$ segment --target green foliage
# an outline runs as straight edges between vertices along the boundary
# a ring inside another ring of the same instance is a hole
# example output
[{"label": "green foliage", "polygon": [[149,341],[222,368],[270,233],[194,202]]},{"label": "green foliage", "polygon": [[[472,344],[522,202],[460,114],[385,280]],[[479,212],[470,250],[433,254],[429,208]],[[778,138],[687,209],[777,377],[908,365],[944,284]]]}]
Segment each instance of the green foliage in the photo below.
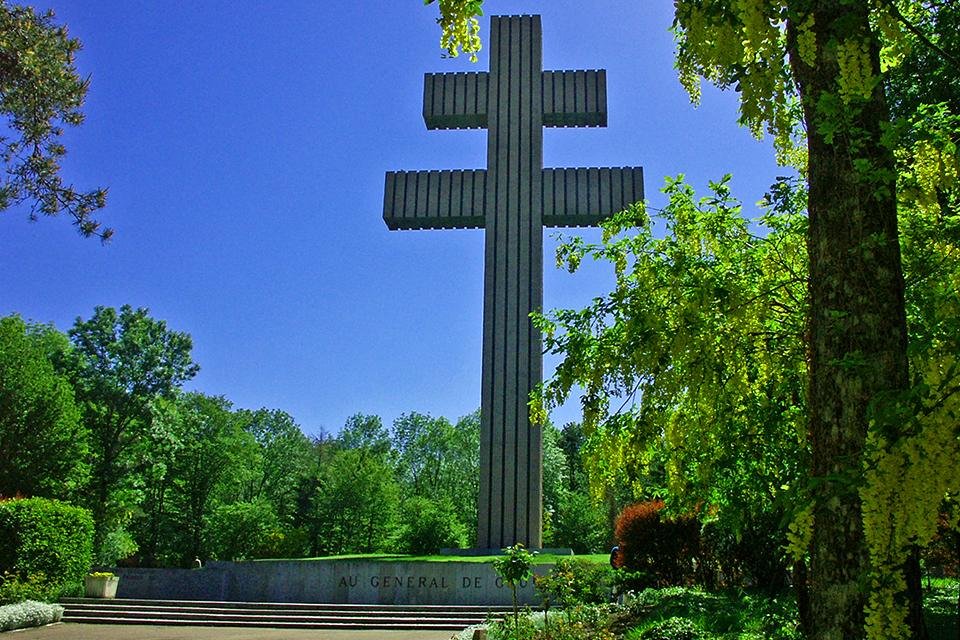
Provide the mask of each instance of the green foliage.
[{"label": "green foliage", "polygon": [[198,367],[191,359],[192,340],[188,334],[169,330],[164,321],[151,318],[146,308],[135,309],[126,305],[119,310],[108,307],[96,307],[90,320],[77,319],[69,335],[74,346],[64,366],[72,380],[78,400],[82,401],[85,424],[92,434],[94,485],[89,493],[89,503],[95,519],[95,548],[99,550],[108,531],[126,526],[142,498],[142,476],[152,461],[151,444],[169,438],[161,429],[168,423],[154,420],[154,404],[163,398],[170,398],[179,387],[197,373]]},{"label": "green foliage", "polygon": [[791,598],[783,595],[756,595],[741,591],[710,592],[697,588],[672,587],[661,589],[648,589],[627,600],[626,604],[614,613],[611,627],[616,631],[624,632],[626,638],[640,638],[644,632],[670,619],[685,620],[711,637],[730,637],[772,640],[799,640],[801,636],[798,626],[796,605]]},{"label": "green foliage", "polygon": [[415,412],[399,416],[392,426],[392,447],[397,457],[397,477],[405,495],[425,498],[437,504],[449,505],[452,517],[465,528],[468,537],[464,544],[469,543],[476,530],[476,510],[479,475],[479,412],[461,418],[455,425],[445,418],[436,418]]},{"label": "green foliage", "polygon": [[[909,118],[923,104],[946,103],[954,114],[960,114],[960,76],[957,72],[956,59],[951,62],[935,49],[920,41],[916,33],[901,34],[910,40],[903,49],[905,54],[899,64],[888,70],[887,82],[889,89],[887,93],[894,117]],[[906,8],[906,18],[943,51],[957,53],[960,49],[960,7],[955,3],[941,2],[933,12],[910,3]]]},{"label": "green foliage", "polygon": [[960,584],[955,580],[939,580],[926,589],[924,601],[925,607],[925,619],[931,640],[953,640],[960,635],[960,604]]},{"label": "green foliage", "polygon": [[[480,29],[477,17],[482,15],[482,0],[439,0],[440,17],[436,20],[442,29],[441,46],[450,57],[458,57],[461,51],[469,54],[472,62],[478,61],[476,54],[481,48],[481,42],[479,36]],[[437,0],[424,0],[426,6]]]},{"label": "green foliage", "polygon": [[283,411],[262,408],[256,411],[240,411],[236,414],[244,430],[252,436],[260,451],[257,462],[248,477],[244,498],[248,500],[263,498],[271,502],[281,522],[290,523],[293,519],[296,506],[296,490],[308,471],[308,462],[310,458],[310,443],[292,416]]},{"label": "green foliage", "polygon": [[7,580],[13,577],[19,585],[7,587],[14,590],[21,589],[46,588],[45,597],[55,599],[62,593],[74,590],[82,581],[91,564],[91,550],[93,526],[89,512],[81,508],[45,498],[30,498],[0,501],[0,574]]},{"label": "green foliage", "polygon": [[553,569],[544,576],[534,576],[535,587],[545,602],[555,604],[568,609],[580,604],[602,604],[609,601],[613,582],[612,570],[609,566],[576,559],[562,559],[556,563]]},{"label": "green foliage", "polygon": [[32,573],[24,579],[13,573],[6,573],[0,577],[0,605],[5,604],[22,602],[26,600],[52,602],[62,595],[68,595],[61,592],[61,588],[53,587],[48,583],[45,573]]},{"label": "green foliage", "polygon": [[561,446],[561,433],[551,422],[547,421],[542,425],[542,444],[543,476],[542,480],[543,500],[543,508],[545,512],[558,512],[569,483],[567,476],[569,465],[564,451]]},{"label": "green foliage", "polygon": [[466,529],[458,519],[454,506],[450,500],[442,500],[437,501],[415,496],[406,500],[401,509],[401,523],[398,534],[397,547],[405,553],[418,554],[436,553],[443,548],[466,548],[468,537]]},{"label": "green foliage", "polygon": [[589,606],[579,605],[566,610],[562,617],[527,612],[514,622],[506,619],[496,621],[488,625],[492,640],[523,640],[527,639],[562,640],[614,640],[615,636],[608,627],[608,609],[604,606]]},{"label": "green foliage", "polygon": [[531,552],[519,543],[503,550],[504,554],[493,561],[494,571],[503,579],[504,583],[514,588],[522,582],[530,579],[532,575],[533,559],[537,552]]},{"label": "green foliage", "polygon": [[0,318],[0,496],[12,497],[18,495],[48,497],[74,495],[87,481],[90,472],[87,461],[89,433],[80,421],[80,413],[75,403],[73,391],[67,379],[56,372],[49,357],[68,348],[65,338],[51,327],[27,324],[18,315]]},{"label": "green foliage", "polygon": [[317,484],[311,497],[310,511],[306,518],[313,542],[313,548],[322,555],[346,553],[350,551],[364,553],[388,549],[399,505],[399,487],[393,475],[393,469],[385,459],[366,449],[334,450],[318,470]]},{"label": "green foliage", "polygon": [[755,520],[784,520],[798,502],[795,491],[807,460],[803,403],[805,396],[805,354],[802,341],[806,293],[803,200],[788,181],[776,184],[769,195],[771,212],[757,222],[762,233],[752,233],[726,180],[711,184],[711,195],[700,199],[680,178],[667,180],[668,205],[654,217],[641,207],[625,212],[605,224],[604,241],[594,246],[572,239],[558,251],[558,263],[573,269],[585,259],[609,262],[616,278],[615,288],[585,310],[560,310],[537,320],[544,331],[547,351],[563,357],[553,378],[544,384],[541,396],[545,409],[560,404],[577,384],[584,388],[583,454],[595,499],[606,498],[609,487],[628,482],[635,496],[669,495],[673,506],[681,510],[698,510],[735,538]]},{"label": "green foliage", "polygon": [[689,619],[676,617],[672,617],[655,623],[644,629],[638,634],[631,634],[630,637],[639,640],[706,640],[706,635],[702,629]]},{"label": "green foliage", "polygon": [[272,555],[270,551],[271,535],[278,530],[278,520],[270,504],[264,501],[256,502],[238,502],[218,506],[211,516],[208,528],[210,538],[209,547],[213,556],[218,559],[235,561],[252,559]]},{"label": "green foliage", "polygon": [[780,552],[782,545],[782,523],[777,520],[775,514],[760,514],[753,519],[736,535],[712,522],[707,524],[701,530],[701,564],[698,568],[699,582],[707,586],[716,587],[746,585],[774,594],[784,591],[788,584],[787,556]]},{"label": "green foliage", "polygon": [[74,58],[81,45],[78,40],[69,38],[66,27],[55,24],[53,11],[38,13],[31,7],[0,3],[0,57],[4,62],[0,67],[0,110],[5,122],[4,135],[0,140],[3,169],[0,184],[0,211],[24,203],[30,203],[30,219],[37,219],[41,214],[53,216],[66,211],[83,236],[95,235],[106,241],[113,231],[102,227],[92,215],[105,205],[106,193],[104,189],[82,192],[65,183],[60,173],[60,164],[67,150],[61,139],[66,125],[77,126],[83,121],[82,107],[89,81],[80,77],[74,64]]},{"label": "green foliage", "polygon": [[0,632],[45,625],[59,622],[65,609],[60,605],[28,600],[13,604],[8,604],[0,607]]},{"label": "green foliage", "polygon": [[122,527],[116,527],[106,532],[100,547],[96,552],[95,557],[96,563],[100,565],[111,566],[116,565],[119,561],[127,559],[134,555],[138,551],[139,546],[131,533]]},{"label": "green foliage", "polygon": [[619,545],[622,567],[631,572],[642,572],[652,580],[651,586],[661,587],[674,585],[691,584],[694,580],[700,548],[699,523],[692,516],[666,517],[662,514],[665,504],[661,501],[650,501],[629,506],[622,511],[617,520],[615,534]]},{"label": "green foliage", "polygon": [[374,415],[366,415],[358,413],[348,418],[337,438],[338,443],[345,449],[366,450],[377,456],[386,456],[390,454],[392,447],[389,431],[383,426],[381,419]]},{"label": "green foliage", "polygon": [[586,487],[581,491],[565,491],[561,494],[559,504],[552,517],[552,536],[544,542],[545,546],[572,549],[575,554],[599,553],[607,549],[608,540],[610,536],[604,510],[599,506],[585,493]]},{"label": "green foliage", "polygon": [[537,552],[530,552],[520,542],[510,547],[503,549],[504,555],[494,560],[493,567],[496,573],[511,590],[513,604],[515,628],[519,634],[520,626],[520,619],[516,593],[517,586],[522,582],[530,579],[533,573],[533,559]]}]

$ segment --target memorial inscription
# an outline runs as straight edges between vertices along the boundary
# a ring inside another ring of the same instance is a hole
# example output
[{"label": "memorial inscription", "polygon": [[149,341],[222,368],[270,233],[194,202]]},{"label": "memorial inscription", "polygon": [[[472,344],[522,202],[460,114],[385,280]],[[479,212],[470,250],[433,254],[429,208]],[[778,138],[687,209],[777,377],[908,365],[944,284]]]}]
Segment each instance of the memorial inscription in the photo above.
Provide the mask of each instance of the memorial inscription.
[{"label": "memorial inscription", "polygon": [[528,396],[542,378],[542,340],[529,315],[542,309],[542,226],[591,226],[643,198],[642,168],[542,168],[542,127],[606,126],[606,79],[604,70],[543,71],[540,16],[492,16],[489,36],[490,72],[425,74],[423,117],[428,129],[487,128],[487,170],[399,171],[386,173],[383,217],[389,229],[485,228],[485,259],[481,409],[481,450],[477,548],[500,549],[519,542],[534,549],[542,546],[542,446],[540,426],[529,424]]}]

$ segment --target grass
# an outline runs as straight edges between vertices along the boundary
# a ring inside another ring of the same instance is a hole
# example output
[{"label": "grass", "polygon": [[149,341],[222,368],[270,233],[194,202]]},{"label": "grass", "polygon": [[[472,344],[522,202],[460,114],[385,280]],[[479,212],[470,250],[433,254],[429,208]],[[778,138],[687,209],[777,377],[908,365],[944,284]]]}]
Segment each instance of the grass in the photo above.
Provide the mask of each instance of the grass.
[{"label": "grass", "polygon": [[956,640],[958,636],[958,590],[960,590],[960,581],[949,579],[929,579],[930,589],[925,589],[924,600],[925,618],[930,640]]},{"label": "grass", "polygon": [[[290,558],[262,559],[262,561],[324,561],[328,562],[360,560],[383,562],[431,562],[448,563],[452,562],[489,563],[502,556],[492,555],[479,556],[459,555],[417,555],[395,554],[347,554],[347,555],[312,557],[314,558]],[[573,558],[606,565],[610,557],[605,554],[593,554],[572,556],[548,554],[539,554],[534,557],[534,565],[555,564],[558,560]]]}]

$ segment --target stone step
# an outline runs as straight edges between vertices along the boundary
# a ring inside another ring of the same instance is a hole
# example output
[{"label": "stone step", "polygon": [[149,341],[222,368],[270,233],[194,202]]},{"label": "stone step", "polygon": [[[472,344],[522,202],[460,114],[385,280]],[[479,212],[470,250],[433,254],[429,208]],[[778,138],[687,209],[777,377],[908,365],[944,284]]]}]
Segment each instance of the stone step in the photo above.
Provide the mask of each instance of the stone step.
[{"label": "stone step", "polygon": [[380,615],[385,615],[392,618],[427,619],[443,618],[448,619],[477,619],[486,617],[487,612],[468,612],[446,611],[427,612],[421,611],[393,611],[373,610],[366,611],[340,610],[329,608],[311,610],[301,609],[291,609],[279,606],[275,608],[239,608],[120,605],[105,605],[81,603],[68,605],[69,612],[81,613],[91,611],[122,614],[148,611],[160,615],[200,616],[204,615],[256,617],[261,616],[319,617],[362,618]]},{"label": "stone step", "polygon": [[65,609],[63,620],[74,623],[224,626],[262,628],[373,629],[428,630],[456,630],[484,622],[491,616],[501,616],[509,609],[504,607],[490,607],[433,605],[413,606],[320,604],[306,603],[249,603],[202,601],[178,601],[66,598],[61,601]]},{"label": "stone step", "polygon": [[395,605],[373,604],[319,603],[255,602],[225,601],[139,599],[125,598],[106,599],[92,598],[68,598],[60,599],[62,605],[88,605],[126,607],[175,607],[186,608],[261,609],[275,610],[279,608],[301,611],[317,611],[354,612],[373,611],[407,612],[474,613],[478,614],[497,613],[508,613],[513,610],[508,606],[492,605],[488,606],[476,605]]}]

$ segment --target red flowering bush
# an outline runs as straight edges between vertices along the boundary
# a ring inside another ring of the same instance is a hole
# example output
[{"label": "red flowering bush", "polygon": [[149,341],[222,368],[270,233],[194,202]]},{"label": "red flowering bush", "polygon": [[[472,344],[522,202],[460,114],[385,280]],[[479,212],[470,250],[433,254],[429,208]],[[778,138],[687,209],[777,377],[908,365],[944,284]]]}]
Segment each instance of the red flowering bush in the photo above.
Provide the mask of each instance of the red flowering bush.
[{"label": "red flowering bush", "polygon": [[700,553],[700,524],[693,516],[665,517],[661,513],[665,507],[664,501],[654,500],[630,505],[623,510],[616,520],[615,534],[620,550],[616,564],[621,568],[639,575],[646,585],[660,587],[692,584],[695,579],[697,560]]}]

